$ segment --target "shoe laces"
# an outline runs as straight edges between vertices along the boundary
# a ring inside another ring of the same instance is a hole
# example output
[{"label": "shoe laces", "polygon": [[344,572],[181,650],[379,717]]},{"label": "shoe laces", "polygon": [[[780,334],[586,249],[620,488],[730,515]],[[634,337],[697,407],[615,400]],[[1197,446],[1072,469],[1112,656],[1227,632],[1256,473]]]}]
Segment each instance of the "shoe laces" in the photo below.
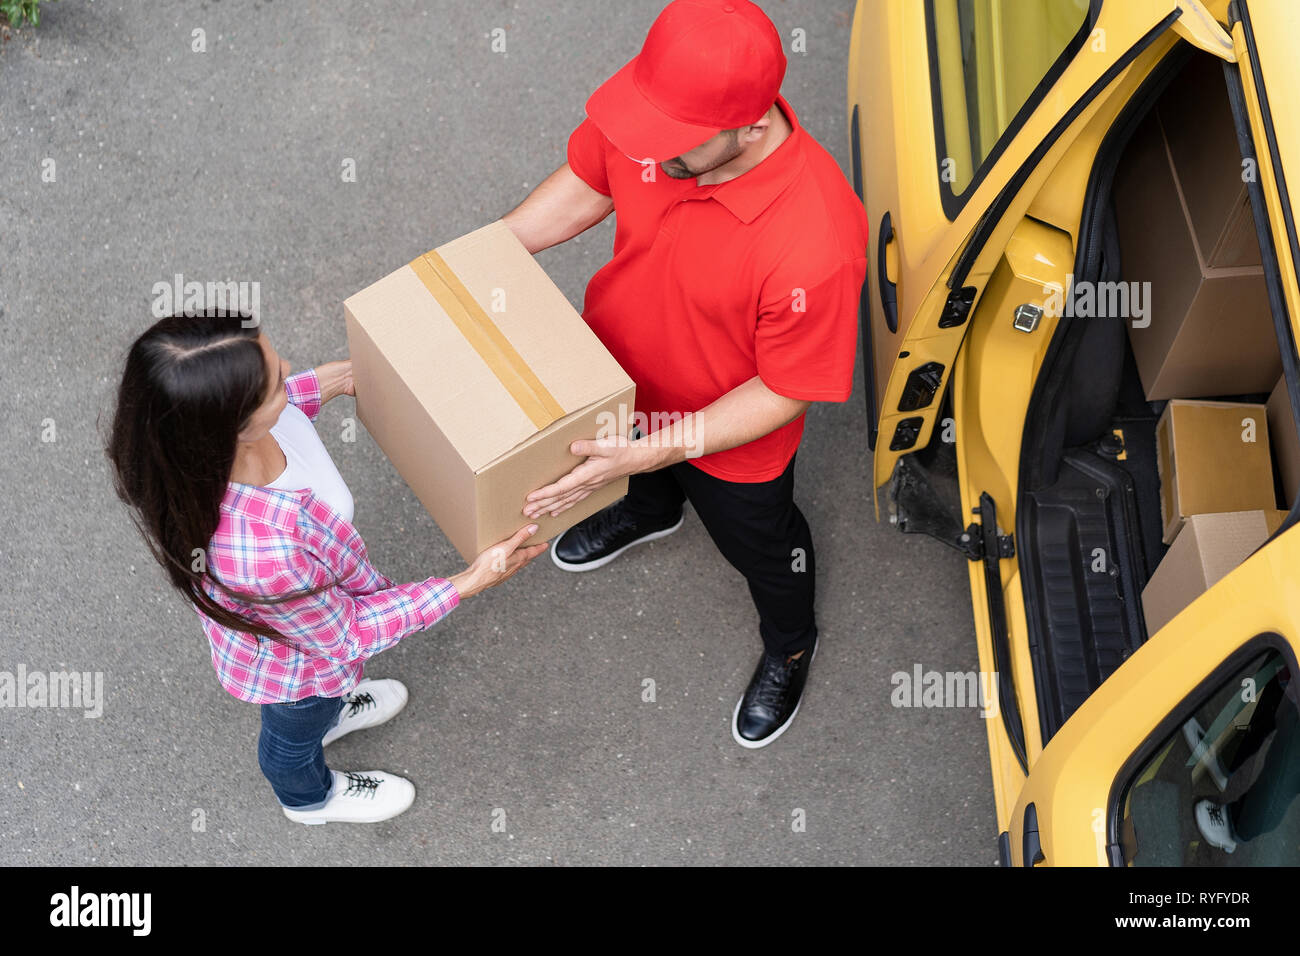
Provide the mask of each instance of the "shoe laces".
[{"label": "shoe laces", "polygon": [[1210,804],[1207,810],[1209,818],[1215,825],[1221,826],[1225,824],[1225,820],[1222,807],[1217,804]]},{"label": "shoe laces", "polygon": [[357,796],[372,799],[381,782],[379,779],[362,774],[350,772],[342,772],[348,782],[348,786],[344,792],[344,796]]},{"label": "shoe laces", "polygon": [[597,512],[591,519],[590,532],[591,538],[603,542],[609,541],[623,531],[636,526],[636,521],[620,503]]},{"label": "shoe laces", "polygon": [[777,709],[789,687],[790,677],[799,661],[787,659],[785,655],[765,653],[764,668],[754,698],[755,704]]},{"label": "shoe laces", "polygon": [[346,717],[353,717],[363,710],[378,704],[369,692],[361,692],[363,693],[350,695],[347,701],[348,711]]}]

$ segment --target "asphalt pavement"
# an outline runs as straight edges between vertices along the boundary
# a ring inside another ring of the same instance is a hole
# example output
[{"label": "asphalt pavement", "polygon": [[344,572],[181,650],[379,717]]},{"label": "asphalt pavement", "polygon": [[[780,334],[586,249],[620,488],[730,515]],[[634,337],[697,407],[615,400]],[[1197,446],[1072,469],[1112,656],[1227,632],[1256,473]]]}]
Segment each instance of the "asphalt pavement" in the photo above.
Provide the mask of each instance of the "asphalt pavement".
[{"label": "asphalt pavement", "polygon": [[[503,215],[559,164],[588,94],[637,51],[661,0],[440,0],[424,3],[62,0],[0,44],[0,478],[6,491],[0,547],[0,671],[101,673],[103,710],[0,707],[0,864],[993,864],[996,860],[994,811],[984,724],[976,708],[901,708],[890,703],[894,672],[978,670],[965,561],[929,539],[902,535],[873,517],[861,365],[851,401],[813,406],[798,459],[796,494],[816,536],[820,642],[802,709],[788,733],[767,748],[749,752],[733,743],[727,724],[762,649],[745,583],[719,556],[694,515],[676,535],[630,552],[600,572],[571,576],[543,560],[372,661],[368,675],[403,679],[412,698],[390,724],[344,738],[326,752],[335,769],[383,769],[412,778],[419,792],[413,809],[386,824],[301,827],[283,817],[257,765],[258,707],[235,700],[218,685],[195,613],[170,589],[113,493],[101,446],[126,345],[150,323],[154,283],[173,279],[258,281],[265,332],[299,369],[346,354],[342,300],[414,256]],[[458,571],[462,562],[368,434],[342,441],[349,398],[325,408],[317,427],[356,498],[356,522],[378,567],[398,581]],[[845,88],[852,0],[761,0],[790,46],[802,30],[807,53],[792,52],[783,91],[806,127],[848,169]],[[537,258],[574,304],[612,249],[613,219]]]}]

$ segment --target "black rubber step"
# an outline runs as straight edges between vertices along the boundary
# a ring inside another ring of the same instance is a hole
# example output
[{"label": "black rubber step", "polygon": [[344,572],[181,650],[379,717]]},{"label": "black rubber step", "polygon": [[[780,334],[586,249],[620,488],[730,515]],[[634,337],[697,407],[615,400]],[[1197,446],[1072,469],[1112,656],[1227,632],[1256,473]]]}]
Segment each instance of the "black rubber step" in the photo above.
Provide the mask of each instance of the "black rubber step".
[{"label": "black rubber step", "polygon": [[1147,576],[1132,476],[1117,464],[1089,450],[1075,448],[1064,453],[1057,483],[1048,488],[1022,496],[1029,539],[1021,545],[1021,573],[1026,575],[1027,614],[1037,615],[1037,625],[1029,630],[1043,638],[1031,644],[1043,737],[1045,742],[1096,689],[1147,638],[1139,597]]}]

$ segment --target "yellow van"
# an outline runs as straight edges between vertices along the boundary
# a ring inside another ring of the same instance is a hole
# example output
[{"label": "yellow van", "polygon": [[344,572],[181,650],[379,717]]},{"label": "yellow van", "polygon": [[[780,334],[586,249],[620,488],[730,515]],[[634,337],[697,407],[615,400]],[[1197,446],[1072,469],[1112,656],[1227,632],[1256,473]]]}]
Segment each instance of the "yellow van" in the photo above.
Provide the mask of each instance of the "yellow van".
[{"label": "yellow van", "polygon": [[1300,545],[1296,431],[1300,402],[1298,240],[1291,189],[1300,187],[1300,1],[1268,0],[859,0],[852,28],[848,97],[852,173],[873,227],[861,323],[877,514],[905,532],[930,534],[967,556],[980,668],[995,675],[999,707],[987,724],[1001,861],[1006,865],[1249,865],[1300,864],[1300,683]]}]

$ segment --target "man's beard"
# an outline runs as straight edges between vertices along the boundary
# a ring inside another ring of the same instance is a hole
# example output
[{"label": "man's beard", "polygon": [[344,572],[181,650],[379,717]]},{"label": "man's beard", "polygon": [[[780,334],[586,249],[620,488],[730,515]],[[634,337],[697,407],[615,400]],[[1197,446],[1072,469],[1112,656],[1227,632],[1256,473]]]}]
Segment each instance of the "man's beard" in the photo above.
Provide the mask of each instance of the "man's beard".
[{"label": "man's beard", "polygon": [[671,178],[676,179],[684,179],[697,177],[703,173],[689,170],[679,158],[675,158],[660,164],[664,173]]},{"label": "man's beard", "polygon": [[731,149],[707,168],[698,170],[692,170],[678,157],[663,162],[659,165],[666,175],[674,179],[680,179],[695,178],[713,170],[729,162],[741,153],[744,149],[739,146],[736,136],[732,138]]}]

